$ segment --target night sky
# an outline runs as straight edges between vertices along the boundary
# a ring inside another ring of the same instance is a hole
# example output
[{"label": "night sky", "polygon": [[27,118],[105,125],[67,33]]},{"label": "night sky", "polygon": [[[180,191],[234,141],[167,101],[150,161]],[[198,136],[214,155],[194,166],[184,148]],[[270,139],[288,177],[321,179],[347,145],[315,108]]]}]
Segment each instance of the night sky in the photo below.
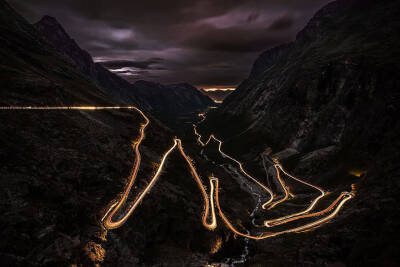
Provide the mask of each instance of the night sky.
[{"label": "night sky", "polygon": [[91,54],[96,62],[102,62],[107,67],[130,81],[141,79],[165,83],[181,82],[185,81],[202,88],[221,88],[234,87],[247,76],[254,61],[260,53],[274,46],[293,40],[296,34],[307,22],[317,10],[330,1],[326,0],[257,0],[249,1],[227,0],[143,0],[56,0],[10,0],[9,2],[26,18],[33,23],[38,21],[44,14],[55,17],[80,46]]}]

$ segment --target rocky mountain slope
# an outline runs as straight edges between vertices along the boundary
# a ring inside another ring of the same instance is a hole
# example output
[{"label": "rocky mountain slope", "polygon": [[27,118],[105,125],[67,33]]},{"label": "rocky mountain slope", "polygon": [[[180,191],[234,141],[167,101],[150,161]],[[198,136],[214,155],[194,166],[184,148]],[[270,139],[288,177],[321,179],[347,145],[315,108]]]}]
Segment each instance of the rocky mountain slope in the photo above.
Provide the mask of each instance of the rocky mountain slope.
[{"label": "rocky mountain slope", "polygon": [[196,118],[197,114],[209,106],[214,105],[214,102],[208,97],[191,85],[186,83],[164,85],[157,83],[145,81],[138,81],[133,84],[135,95],[139,95],[141,99],[143,99],[148,103],[152,103],[149,106],[149,110],[155,117],[159,118],[168,125],[176,129],[182,128],[182,123],[189,122]]},{"label": "rocky mountain slope", "polygon": [[[337,219],[338,225],[326,225],[319,231],[302,234],[292,238],[255,243],[254,257],[250,260],[255,266],[267,262],[273,266],[286,266],[308,262],[310,266],[331,263],[353,266],[380,265],[399,263],[399,258],[394,251],[399,242],[398,238],[392,238],[398,233],[399,219],[398,214],[399,170],[395,159],[398,155],[400,127],[398,118],[400,99],[399,89],[400,85],[400,41],[398,33],[400,26],[400,1],[383,1],[339,0],[331,3],[320,10],[297,36],[295,41],[267,51],[257,59],[250,74],[216,111],[211,113],[200,130],[204,133],[213,131],[224,140],[228,151],[244,160],[248,166],[254,166],[254,172],[260,167],[260,155],[268,146],[294,174],[329,188],[346,184],[359,176],[357,197],[349,203],[350,209]],[[287,251],[282,260],[281,250]]]},{"label": "rocky mountain slope", "polygon": [[[173,117],[186,116],[204,109],[213,104],[212,100],[203,94],[193,86],[186,84],[162,85],[157,83],[141,81],[132,84],[108,70],[99,63],[94,63],[92,58],[89,53],[80,48],[76,42],[70,37],[56,19],[45,15],[35,26],[42,34],[48,42],[52,45],[74,65],[89,79],[117,100],[128,104],[137,105],[146,110],[165,122],[171,123]],[[168,126],[174,126],[173,123]]]},{"label": "rocky mountain slope", "polygon": [[[99,222],[107,206],[123,190],[135,159],[131,141],[138,139],[140,126],[144,121],[138,112],[121,110],[91,111],[65,110],[0,110],[0,211],[2,215],[0,219],[0,256],[2,266],[99,266],[144,266],[162,262],[174,266],[184,263],[208,261],[210,248],[213,244],[210,235],[216,234],[205,230],[200,221],[202,209],[201,197],[197,197],[199,189],[191,179],[191,175],[179,154],[173,154],[160,180],[137,211],[138,215],[131,218],[122,228],[109,232],[105,240],[102,236],[103,231]],[[87,106],[112,106],[124,104],[110,97],[106,89],[95,83],[82,73],[84,69],[43,39],[41,33],[18,14],[4,0],[0,1],[0,106],[57,106],[64,105]],[[142,163],[135,190],[140,190],[145,186],[159,164],[161,156],[172,144],[173,134],[150,116],[151,123],[146,132],[146,138],[141,147]]]}]

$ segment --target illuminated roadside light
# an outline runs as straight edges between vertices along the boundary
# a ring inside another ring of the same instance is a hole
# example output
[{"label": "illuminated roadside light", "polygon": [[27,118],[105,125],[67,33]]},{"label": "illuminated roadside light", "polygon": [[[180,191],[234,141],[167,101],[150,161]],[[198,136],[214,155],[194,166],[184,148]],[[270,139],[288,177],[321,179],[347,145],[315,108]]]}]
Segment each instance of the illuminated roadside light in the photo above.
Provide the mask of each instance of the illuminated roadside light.
[{"label": "illuminated roadside light", "polygon": [[219,236],[217,236],[212,245],[210,250],[210,254],[215,254],[221,249],[223,242],[222,238]]},{"label": "illuminated roadside light", "polygon": [[353,183],[352,185],[351,183],[351,192],[350,192],[354,197],[357,191],[357,185]]},{"label": "illuminated roadside light", "polygon": [[348,173],[353,176],[360,177],[368,172],[365,170],[355,169],[351,169],[353,170],[349,170]]}]

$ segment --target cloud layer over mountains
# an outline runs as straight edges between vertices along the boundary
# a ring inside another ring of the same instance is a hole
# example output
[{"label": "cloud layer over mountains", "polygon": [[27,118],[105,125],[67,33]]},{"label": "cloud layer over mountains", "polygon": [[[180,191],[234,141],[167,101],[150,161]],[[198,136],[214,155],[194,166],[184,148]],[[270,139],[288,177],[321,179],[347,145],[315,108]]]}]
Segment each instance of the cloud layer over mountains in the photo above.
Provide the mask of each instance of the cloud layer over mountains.
[{"label": "cloud layer over mountains", "polygon": [[105,66],[127,79],[132,81],[143,79],[168,83],[186,81],[200,87],[233,87],[246,77],[255,58],[266,49],[294,39],[296,32],[304,26],[316,10],[328,2],[328,0],[256,0],[242,1],[228,0],[224,1],[196,0],[189,1],[179,0],[150,0],[144,1],[116,0],[112,1],[104,0],[61,0],[57,1],[47,0],[26,1],[22,0],[13,0],[9,2],[31,22],[37,22],[44,14],[56,17],[72,37],[85,49],[93,55],[95,60],[103,62]]}]

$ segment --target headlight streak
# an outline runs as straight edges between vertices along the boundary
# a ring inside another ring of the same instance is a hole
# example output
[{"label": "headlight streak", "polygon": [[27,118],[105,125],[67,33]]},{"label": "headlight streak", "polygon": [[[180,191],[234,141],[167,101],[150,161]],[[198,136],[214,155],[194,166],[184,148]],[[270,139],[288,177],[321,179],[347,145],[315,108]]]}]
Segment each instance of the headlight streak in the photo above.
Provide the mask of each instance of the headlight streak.
[{"label": "headlight streak", "polygon": [[296,233],[311,229],[320,225],[327,222],[336,216],[344,204],[346,202],[354,196],[351,193],[343,192],[344,197],[341,202],[337,205],[336,209],[329,215],[316,221],[297,227],[277,232],[272,232],[262,233],[257,236],[246,234],[241,232],[234,227],[222,211],[219,200],[218,188],[219,186],[219,181],[217,178],[213,177],[210,181],[215,188],[215,198],[217,209],[221,218],[222,218],[227,227],[236,234],[246,238],[254,239],[255,240],[259,240],[268,238],[288,233]]},{"label": "headlight streak", "polygon": [[284,182],[280,175],[280,173],[278,169],[277,164],[274,164],[274,169],[275,167],[276,171],[277,178],[281,186],[283,191],[284,191],[284,197],[279,200],[278,200],[274,202],[269,203],[269,205],[263,205],[263,209],[267,209],[269,210],[273,208],[279,204],[285,202],[289,197],[289,193],[285,183]]},{"label": "headlight streak", "polygon": [[[123,225],[131,215],[157,181],[163,169],[165,162],[172,151],[178,147],[181,154],[185,159],[202,193],[204,204],[204,211],[202,220],[203,224],[207,229],[211,230],[215,229],[217,225],[213,198],[211,198],[211,203],[199,176],[196,171],[191,159],[184,152],[180,139],[175,138],[173,146],[164,154],[155,175],[151,179],[150,183],[146,187],[138,196],[133,203],[126,214],[122,218],[117,221],[111,221],[114,216],[125,203],[136,178],[140,165],[141,158],[140,154],[139,147],[145,136],[144,131],[149,123],[149,119],[140,111],[138,112],[145,118],[146,122],[141,128],[139,140],[134,143],[134,147],[136,156],[134,167],[131,173],[128,184],[125,189],[121,199],[116,205],[116,203],[112,204],[102,219],[103,226],[107,229],[114,229]],[[211,223],[206,222],[208,217],[209,217],[210,209],[209,204],[211,204]],[[210,193],[213,194],[212,188]]]},{"label": "headlight streak", "polygon": [[[191,172],[195,179],[195,180],[199,186],[200,190],[201,190],[204,202],[204,211],[202,221],[203,225],[210,230],[216,229],[217,225],[214,203],[213,198],[214,192],[214,188],[210,186],[210,201],[204,186],[203,185],[199,176],[193,164],[190,159],[185,153],[182,146],[180,140],[179,142],[179,149],[181,153],[181,154],[185,159],[187,163],[190,168]],[[207,223],[207,219],[209,216],[210,206],[211,204],[211,223]]]},{"label": "headlight streak", "polygon": [[315,189],[319,191],[320,193],[321,194],[314,199],[309,207],[303,211],[285,216],[275,219],[265,221],[264,224],[267,227],[271,227],[272,224],[277,225],[285,223],[287,219],[298,217],[298,219],[300,219],[299,215],[300,216],[309,212],[314,208],[318,201],[326,195],[326,192],[321,188],[317,186],[313,185],[286,172],[282,166],[277,159],[274,159],[274,166],[276,169],[279,174],[279,170],[289,177],[297,181]]},{"label": "headlight streak", "polygon": [[260,182],[245,171],[242,164],[237,160],[222,151],[222,144],[223,142],[217,138],[212,134],[210,136],[208,140],[204,144],[201,140],[201,135],[197,132],[197,128],[196,125],[193,125],[195,135],[198,137],[197,140],[198,141],[200,145],[204,147],[208,145],[212,138],[213,139],[217,142],[218,142],[218,149],[221,155],[225,158],[227,158],[235,162],[239,167],[239,168],[244,175],[264,189],[264,190],[268,192],[269,196],[270,196],[268,201],[263,204],[262,207],[264,208],[270,203],[273,201],[273,192],[267,187]]},{"label": "headlight streak", "polygon": [[[177,146],[181,154],[185,159],[202,193],[204,204],[203,224],[206,228],[211,230],[215,229],[217,225],[213,196],[211,198],[211,203],[199,176],[196,171],[191,159],[185,154],[180,140],[175,138],[173,144],[163,156],[157,170],[144,190],[140,193],[138,195],[122,218],[118,219],[117,221],[113,221],[113,218],[126,202],[136,179],[140,167],[141,159],[141,155],[139,149],[140,145],[145,137],[145,130],[150,123],[150,121],[141,110],[133,106],[123,107],[106,107],[84,106],[70,106],[48,107],[16,106],[12,106],[8,107],[0,107],[0,110],[104,110],[131,109],[135,110],[145,119],[145,123],[141,125],[139,139],[132,142],[132,146],[135,152],[135,161],[128,180],[129,180],[119,200],[114,200],[101,219],[102,225],[108,230],[117,228],[122,226],[128,219],[157,181],[162,171],[166,161],[171,152],[175,150]],[[207,223],[207,218],[210,217],[210,209],[211,211],[211,223]],[[212,187],[211,194],[214,195]]]},{"label": "headlight streak", "polygon": [[271,227],[283,224],[300,219],[312,217],[319,216],[326,213],[330,211],[336,206],[340,199],[341,199],[345,196],[353,195],[351,193],[347,192],[342,192],[336,200],[327,208],[321,211],[302,215],[303,214],[309,212],[301,212],[291,215],[283,217],[278,219],[265,221],[264,224],[267,227]]},{"label": "headlight streak", "polygon": [[140,113],[142,113],[139,109],[133,106],[125,106],[127,107],[117,106],[100,107],[92,106],[60,106],[56,107],[36,106],[2,106],[4,107],[0,107],[0,110],[108,110],[129,109],[133,109],[139,112]]},{"label": "headlight streak", "polygon": [[[37,106],[11,106],[7,107],[0,107],[0,110],[109,110],[128,109],[137,111],[144,119],[145,123],[141,125],[139,138],[131,144],[135,152],[135,161],[128,180],[129,180],[119,199],[112,202],[101,219],[102,226],[108,230],[120,227],[125,223],[154,185],[160,176],[167,160],[170,154],[177,148],[184,158],[190,169],[190,171],[199,187],[203,198],[204,208],[202,219],[202,223],[207,229],[212,230],[217,227],[216,210],[228,228],[236,234],[240,236],[256,240],[263,239],[287,233],[297,233],[311,230],[316,228],[334,218],[341,209],[343,205],[355,195],[357,185],[353,184],[351,193],[347,192],[342,192],[330,206],[323,210],[313,213],[309,213],[315,206],[319,200],[327,194],[323,189],[317,186],[313,185],[287,173],[277,159],[274,159],[274,167],[276,171],[278,179],[285,193],[283,198],[273,203],[274,194],[271,190],[249,174],[244,169],[242,163],[222,151],[222,146],[223,142],[211,134],[205,144],[201,140],[201,136],[197,131],[197,126],[193,125],[194,133],[197,137],[197,140],[202,147],[206,147],[213,138],[218,144],[218,151],[225,158],[227,158],[236,163],[243,174],[270,194],[270,199],[262,205],[262,209],[271,209],[277,205],[287,200],[289,195],[294,196],[284,182],[280,175],[280,172],[297,181],[318,190],[320,193],[305,210],[275,219],[264,221],[264,227],[271,227],[283,224],[300,219],[319,216],[329,212],[332,212],[325,217],[303,225],[285,230],[276,232],[264,232],[256,236],[243,233],[236,229],[224,214],[221,208],[219,198],[219,179],[213,176],[209,177],[210,187],[210,191],[208,196],[206,189],[201,180],[191,159],[184,151],[181,140],[176,138],[173,140],[173,144],[163,155],[160,162],[146,187],[139,193],[126,212],[122,217],[113,222],[113,218],[126,202],[136,179],[140,166],[141,160],[141,156],[139,148],[145,137],[145,130],[150,123],[150,121],[141,110],[133,106],[124,107],[120,106],[115,107],[75,106],[43,107]],[[200,123],[206,119],[205,114],[199,114],[202,119]]]},{"label": "headlight streak", "polygon": [[[306,209],[302,211],[278,218],[264,221],[264,227],[271,227],[283,224],[300,219],[314,217],[322,215],[332,210],[336,206],[336,208],[330,215],[311,223],[298,227],[275,233],[269,233],[259,236],[253,236],[239,232],[238,230],[234,228],[222,211],[218,198],[218,179],[214,177],[210,177],[211,189],[213,189],[215,184],[215,190],[216,194],[215,198],[216,202],[215,204],[221,217],[225,223],[235,234],[252,239],[264,239],[286,233],[296,232],[297,233],[311,230],[317,228],[331,219],[338,213],[344,204],[355,195],[355,186],[353,183],[351,193],[347,192],[342,192],[330,206],[323,210],[309,214],[309,212],[313,209],[320,199],[327,195],[326,191],[319,187],[311,184],[286,172],[277,158],[273,158],[274,167],[276,171],[277,178],[285,194],[284,198],[272,203],[274,195],[270,189],[259,182],[245,171],[242,164],[237,160],[222,151],[222,144],[223,142],[211,134],[205,143],[201,141],[201,136],[197,130],[197,125],[193,124],[194,133],[197,137],[198,143],[203,147],[207,146],[212,139],[218,142],[218,149],[220,153],[224,158],[228,158],[237,163],[242,173],[252,180],[254,181],[270,194],[270,200],[263,204],[261,208],[270,210],[277,205],[287,200],[289,196],[295,197],[286,185],[280,175],[280,171],[289,177],[295,180],[319,191],[320,195],[316,197]],[[207,117],[202,113],[198,116],[203,118],[198,124],[204,121]]]}]

